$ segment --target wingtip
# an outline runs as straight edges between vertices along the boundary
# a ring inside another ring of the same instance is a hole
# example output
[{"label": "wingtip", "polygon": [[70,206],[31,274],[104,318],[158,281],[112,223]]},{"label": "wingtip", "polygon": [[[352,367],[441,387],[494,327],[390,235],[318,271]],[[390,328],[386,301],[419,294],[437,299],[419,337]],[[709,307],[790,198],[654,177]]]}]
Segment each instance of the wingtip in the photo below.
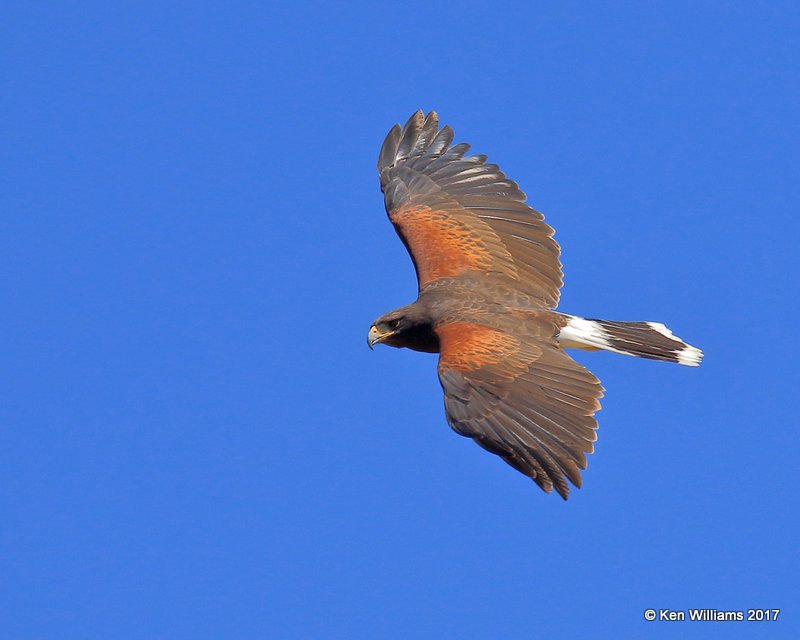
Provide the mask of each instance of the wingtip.
[{"label": "wingtip", "polygon": [[385,138],[378,156],[377,168],[379,173],[392,164],[394,160],[401,137],[402,131],[399,124],[395,124],[389,131]]},{"label": "wingtip", "polygon": [[405,132],[409,129],[413,127],[421,127],[425,119],[425,115],[422,109],[418,109],[410,116],[403,127],[403,132]]}]

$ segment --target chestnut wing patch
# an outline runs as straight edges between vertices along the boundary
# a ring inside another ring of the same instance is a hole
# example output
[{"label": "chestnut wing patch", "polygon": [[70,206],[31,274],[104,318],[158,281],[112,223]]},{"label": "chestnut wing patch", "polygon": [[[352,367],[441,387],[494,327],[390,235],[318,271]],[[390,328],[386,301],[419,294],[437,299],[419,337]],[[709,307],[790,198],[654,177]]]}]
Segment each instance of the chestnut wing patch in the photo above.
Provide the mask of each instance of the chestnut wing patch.
[{"label": "chestnut wing patch", "polygon": [[477,220],[469,221],[458,215],[443,208],[435,209],[425,205],[415,205],[410,203],[389,212],[389,217],[409,250],[416,268],[420,288],[438,278],[455,276],[469,270],[486,271],[504,271],[510,274],[515,272],[509,255],[504,250],[499,240],[487,225],[481,226]]},{"label": "chestnut wing patch", "polygon": [[603,390],[597,378],[562,351],[551,341],[532,338],[520,338],[508,332],[469,322],[452,322],[435,328],[440,339],[441,351],[438,372],[445,396],[445,406],[448,422],[457,433],[473,439],[483,448],[501,457],[510,465],[532,479],[548,493],[554,488],[565,500],[569,494],[568,480],[577,487],[581,486],[580,470],[586,468],[586,454],[593,451],[597,425],[593,415],[599,408]]},{"label": "chestnut wing patch", "polygon": [[515,182],[507,178],[496,164],[487,163],[484,155],[467,156],[468,144],[452,144],[454,132],[447,126],[439,128],[437,113],[431,112],[426,116],[420,111],[412,116],[404,127],[395,126],[386,137],[379,156],[378,169],[387,212],[409,251],[416,266],[420,287],[439,277],[457,275],[468,270],[505,273],[519,290],[540,301],[543,308],[556,308],[563,276],[559,259],[560,248],[553,238],[553,229],[544,222],[543,216],[525,203],[526,197]]},{"label": "chestnut wing patch", "polygon": [[519,340],[508,333],[481,325],[468,322],[453,322],[437,327],[436,332],[439,337],[441,354],[438,367],[440,371],[452,369],[464,373],[495,365],[504,362],[507,368],[520,372],[528,368],[521,357]]}]

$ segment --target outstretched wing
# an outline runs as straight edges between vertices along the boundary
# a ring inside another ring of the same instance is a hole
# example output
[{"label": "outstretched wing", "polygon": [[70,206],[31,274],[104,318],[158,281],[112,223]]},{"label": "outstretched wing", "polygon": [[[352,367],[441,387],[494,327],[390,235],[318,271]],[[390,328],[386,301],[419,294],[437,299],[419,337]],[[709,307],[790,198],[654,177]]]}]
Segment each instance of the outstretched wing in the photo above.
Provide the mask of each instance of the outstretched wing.
[{"label": "outstretched wing", "polygon": [[553,239],[553,229],[543,222],[543,215],[525,204],[526,195],[494,164],[487,163],[484,155],[466,156],[469,144],[452,145],[453,133],[449,126],[438,128],[438,114],[417,111],[402,129],[397,124],[389,133],[379,154],[378,167],[387,213],[412,257],[416,270],[420,289],[433,280],[473,270],[506,274],[515,280],[519,289],[541,301],[544,307],[553,308],[557,305],[562,278],[558,244]]},{"label": "outstretched wing", "polygon": [[567,478],[577,487],[581,486],[580,470],[586,468],[586,454],[593,451],[597,425],[593,415],[600,407],[599,399],[603,394],[603,388],[593,374],[573,360],[551,340],[520,336],[478,324],[456,321],[436,327],[442,349],[437,372],[445,395],[445,406],[448,422],[457,433],[474,439],[480,446],[500,456],[510,465],[531,478],[548,493],[554,488],[566,500],[569,492]]}]

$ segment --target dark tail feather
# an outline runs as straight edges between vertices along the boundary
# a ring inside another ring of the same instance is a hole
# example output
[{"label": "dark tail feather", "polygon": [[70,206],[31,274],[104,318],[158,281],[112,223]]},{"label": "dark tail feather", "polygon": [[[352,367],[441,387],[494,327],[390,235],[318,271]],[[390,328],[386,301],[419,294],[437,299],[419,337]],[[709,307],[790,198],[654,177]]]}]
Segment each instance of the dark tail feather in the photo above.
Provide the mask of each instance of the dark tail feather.
[{"label": "dark tail feather", "polygon": [[620,322],[595,319],[585,319],[574,316],[564,316],[568,321],[561,331],[559,338],[562,346],[592,350],[600,349],[645,358],[672,362],[689,366],[699,366],[703,353],[676,336],[664,324],[652,322]]}]

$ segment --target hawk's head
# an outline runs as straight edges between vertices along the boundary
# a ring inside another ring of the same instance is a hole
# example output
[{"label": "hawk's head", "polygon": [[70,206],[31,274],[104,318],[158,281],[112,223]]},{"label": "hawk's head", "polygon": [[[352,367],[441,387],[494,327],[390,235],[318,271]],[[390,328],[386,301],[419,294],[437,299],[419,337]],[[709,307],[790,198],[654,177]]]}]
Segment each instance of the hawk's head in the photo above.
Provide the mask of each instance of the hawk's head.
[{"label": "hawk's head", "polygon": [[421,351],[438,351],[438,339],[433,332],[432,326],[429,316],[420,305],[415,303],[389,312],[376,319],[370,328],[367,339],[368,345],[371,348],[380,343],[395,347],[406,347]]}]

